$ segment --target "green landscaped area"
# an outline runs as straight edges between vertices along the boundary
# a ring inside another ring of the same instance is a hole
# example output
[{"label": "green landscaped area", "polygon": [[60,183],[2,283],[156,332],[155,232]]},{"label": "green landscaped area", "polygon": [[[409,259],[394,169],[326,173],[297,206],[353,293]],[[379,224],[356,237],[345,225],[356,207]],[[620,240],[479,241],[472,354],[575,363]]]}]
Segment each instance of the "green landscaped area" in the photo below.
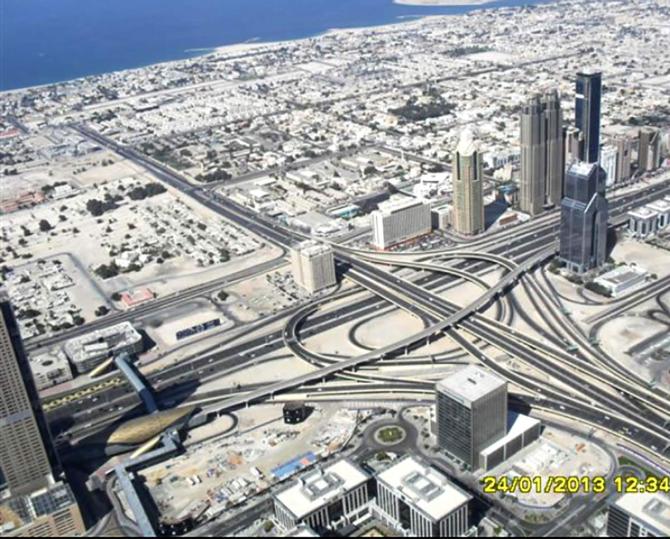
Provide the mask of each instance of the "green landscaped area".
[{"label": "green landscaped area", "polygon": [[385,427],[376,432],[376,436],[380,441],[384,443],[389,444],[395,443],[401,441],[405,436],[405,432],[402,428],[398,427]]}]

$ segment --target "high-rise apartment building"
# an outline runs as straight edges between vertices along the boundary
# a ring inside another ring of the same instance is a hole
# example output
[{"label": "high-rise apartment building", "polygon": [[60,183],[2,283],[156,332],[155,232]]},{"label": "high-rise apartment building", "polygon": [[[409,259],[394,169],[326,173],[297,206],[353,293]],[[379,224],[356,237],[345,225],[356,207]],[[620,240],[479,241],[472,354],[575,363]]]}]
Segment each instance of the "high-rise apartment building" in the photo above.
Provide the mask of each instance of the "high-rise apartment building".
[{"label": "high-rise apartment building", "polygon": [[308,240],[299,244],[292,250],[291,254],[293,275],[296,282],[310,293],[314,293],[330,286],[335,285],[337,281],[333,251],[329,245],[323,244],[312,240]]},{"label": "high-rise apartment building", "polygon": [[631,176],[632,168],[632,142],[630,138],[626,136],[622,136],[616,140],[617,157],[616,174],[615,184],[628,180]]},{"label": "high-rise apartment building", "polygon": [[566,264],[569,270],[578,273],[586,272],[603,264],[606,258],[607,240],[608,205],[605,195],[605,174],[596,163],[576,162],[570,167],[566,176],[565,195],[561,205],[560,259]]},{"label": "high-rise apartment building", "polygon": [[508,408],[507,401],[507,383],[503,380],[479,367],[471,365],[464,368],[437,383],[436,389],[437,437],[439,447],[471,468],[476,469],[480,467],[480,453],[494,442],[504,437],[507,431]]},{"label": "high-rise apartment building", "polygon": [[25,352],[17,323],[6,291],[0,289],[0,311],[2,319],[0,323],[0,476],[4,481],[4,487],[12,496],[27,494],[39,489],[47,487],[53,483],[53,470],[58,467],[58,461],[33,378],[27,356]]},{"label": "high-rise apartment building", "polygon": [[531,215],[537,215],[547,206],[553,206],[559,204],[562,197],[565,161],[565,134],[559,95],[555,91],[541,96],[534,96],[523,108],[521,115],[520,205],[522,210]]},{"label": "high-rise apartment building", "polygon": [[660,167],[661,161],[661,132],[658,128],[650,127],[645,127],[640,129],[639,138],[638,163],[640,171],[653,171]]},{"label": "high-rise apartment building", "polygon": [[600,165],[606,176],[606,186],[608,187],[613,186],[616,182],[617,160],[617,148],[612,145],[603,145],[600,154]]},{"label": "high-rise apartment building", "polygon": [[471,235],[483,232],[485,228],[485,222],[483,198],[483,175],[482,156],[471,129],[466,129],[461,135],[452,163],[453,209],[453,216],[452,225],[454,230],[460,234]]},{"label": "high-rise apartment building", "polygon": [[411,197],[401,196],[396,196],[378,205],[378,209],[371,213],[373,233],[372,245],[381,251],[396,245],[430,233],[432,229],[431,207],[428,202]]},{"label": "high-rise apartment building", "polygon": [[593,73],[581,72],[577,74],[576,87],[575,118],[575,124],[581,135],[578,160],[589,163],[595,163],[599,162],[600,136],[601,89],[601,73]]}]

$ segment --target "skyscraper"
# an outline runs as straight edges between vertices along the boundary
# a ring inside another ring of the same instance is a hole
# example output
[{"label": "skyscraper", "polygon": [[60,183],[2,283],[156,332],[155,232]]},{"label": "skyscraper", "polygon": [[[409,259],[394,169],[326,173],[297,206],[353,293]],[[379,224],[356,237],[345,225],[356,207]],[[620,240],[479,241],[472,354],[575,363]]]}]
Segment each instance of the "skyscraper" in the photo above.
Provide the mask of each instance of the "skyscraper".
[{"label": "skyscraper", "polygon": [[469,128],[462,132],[452,163],[453,207],[453,227],[455,231],[462,234],[471,235],[483,232],[485,226],[483,196],[483,177],[482,156],[474,138],[474,134]]},{"label": "skyscraper", "polygon": [[617,155],[616,176],[615,183],[623,182],[629,179],[631,175],[631,167],[632,143],[630,138],[626,136],[622,136],[616,140]]},{"label": "skyscraper", "polygon": [[564,177],[565,157],[565,133],[559,95],[557,91],[546,93],[543,97],[534,96],[521,111],[521,161],[520,204],[522,210],[532,215],[538,215],[545,206],[557,205],[562,198]]},{"label": "skyscraper", "polygon": [[505,381],[477,366],[471,365],[460,370],[436,384],[437,439],[439,447],[460,460],[473,469],[478,469],[480,452],[494,442],[504,437],[507,431],[507,385]]},{"label": "skyscraper", "polygon": [[639,138],[638,163],[640,171],[653,171],[660,167],[661,159],[661,133],[658,128],[650,127],[645,127],[640,129]]},{"label": "skyscraper", "polygon": [[38,394],[27,357],[24,350],[18,326],[6,291],[0,289],[0,310],[1,314],[0,333],[0,476],[4,478],[5,483],[4,487],[13,495],[27,494],[50,485],[53,481],[52,473],[58,462],[45,417],[42,410]]},{"label": "skyscraper", "polygon": [[520,120],[521,146],[520,177],[520,206],[523,211],[532,215],[538,215],[543,209],[546,196],[546,141],[546,123],[544,117],[543,105],[540,100],[540,96],[536,95],[523,107]]},{"label": "skyscraper", "polygon": [[612,145],[603,145],[601,149],[600,160],[600,164],[606,175],[606,186],[609,187],[615,184],[616,180],[616,171],[618,156],[616,147]]},{"label": "skyscraper", "polygon": [[570,167],[566,176],[565,193],[561,206],[560,257],[570,271],[581,273],[588,271],[603,264],[606,258],[608,205],[605,195],[605,173],[596,163],[576,162]]},{"label": "skyscraper", "polygon": [[601,80],[601,73],[593,73],[581,72],[577,74],[576,87],[575,120],[575,124],[582,136],[578,159],[587,163],[596,163],[599,159],[600,137]]}]

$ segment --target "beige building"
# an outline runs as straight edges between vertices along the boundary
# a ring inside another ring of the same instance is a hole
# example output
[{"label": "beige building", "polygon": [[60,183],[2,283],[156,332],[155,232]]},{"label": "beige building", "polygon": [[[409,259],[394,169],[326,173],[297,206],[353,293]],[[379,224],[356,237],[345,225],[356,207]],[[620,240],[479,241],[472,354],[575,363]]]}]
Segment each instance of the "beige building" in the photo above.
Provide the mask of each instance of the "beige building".
[{"label": "beige building", "polygon": [[46,419],[42,411],[39,398],[28,360],[24,350],[18,326],[7,293],[0,289],[0,308],[2,319],[0,323],[0,469],[4,478],[4,495],[23,495],[48,486],[52,479],[52,467],[57,461],[51,440]]},{"label": "beige building", "polygon": [[650,127],[645,127],[640,130],[639,139],[638,162],[640,171],[653,171],[660,167],[661,161],[661,133],[658,128]]},{"label": "beige building", "polygon": [[454,230],[460,234],[471,235],[478,234],[484,231],[485,226],[483,196],[483,177],[482,156],[478,146],[475,142],[473,132],[467,128],[461,135],[452,164],[453,186],[453,216],[452,225]]},{"label": "beige building", "polygon": [[291,252],[292,268],[295,281],[310,293],[314,293],[337,283],[334,259],[332,248],[328,245],[311,240],[308,240],[297,245]]},{"label": "beige building", "polygon": [[68,485],[61,483],[57,483],[49,487],[41,489],[28,495],[14,497],[0,504],[0,536],[13,537],[67,537],[84,534],[86,530],[77,504]]},{"label": "beige building", "polygon": [[523,107],[520,120],[521,129],[520,134],[521,158],[520,167],[520,205],[522,210],[531,215],[536,215],[542,212],[545,207],[559,205],[562,197],[565,163],[565,136],[560,99],[557,92],[553,91],[542,96],[536,95]]},{"label": "beige building", "polygon": [[396,245],[430,233],[432,229],[430,204],[420,199],[406,196],[395,196],[378,205],[378,209],[371,213],[373,236],[372,245],[379,250],[384,250]]}]

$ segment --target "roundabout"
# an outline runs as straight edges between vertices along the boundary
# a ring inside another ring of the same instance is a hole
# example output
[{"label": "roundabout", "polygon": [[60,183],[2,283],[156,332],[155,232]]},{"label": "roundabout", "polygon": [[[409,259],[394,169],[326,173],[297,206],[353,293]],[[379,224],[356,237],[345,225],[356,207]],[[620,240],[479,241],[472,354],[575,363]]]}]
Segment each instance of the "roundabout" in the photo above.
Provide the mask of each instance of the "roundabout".
[{"label": "roundabout", "polygon": [[374,433],[374,439],[378,444],[386,446],[393,446],[398,444],[405,440],[407,433],[403,427],[396,425],[388,425],[378,428]]}]

